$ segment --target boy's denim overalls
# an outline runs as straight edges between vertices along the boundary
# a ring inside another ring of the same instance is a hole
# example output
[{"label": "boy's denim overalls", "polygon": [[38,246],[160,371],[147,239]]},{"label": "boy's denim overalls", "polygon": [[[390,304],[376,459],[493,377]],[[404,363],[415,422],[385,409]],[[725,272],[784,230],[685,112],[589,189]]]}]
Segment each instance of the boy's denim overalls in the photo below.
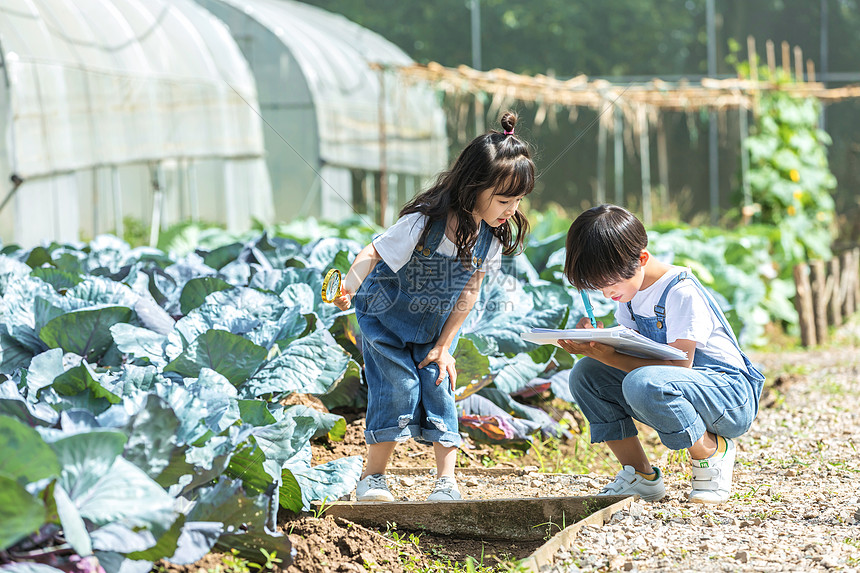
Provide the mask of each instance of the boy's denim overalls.
[{"label": "boy's denim overalls", "polygon": [[432,363],[420,369],[416,368],[435,345],[446,321],[469,279],[482,267],[493,237],[490,227],[482,222],[473,253],[472,264],[465,268],[460,258],[445,256],[436,252],[447,224],[444,219],[431,224],[424,244],[417,244],[409,261],[396,273],[383,261],[378,262],[355,295],[355,309],[362,336],[362,347],[368,391],[368,400],[365,437],[368,444],[406,440],[411,437],[423,442],[438,442],[447,447],[459,446],[461,442],[453,393],[447,378],[438,386],[439,365]]},{"label": "boy's denim overalls", "polygon": [[738,342],[724,315],[705,288],[694,276],[682,270],[666,287],[655,309],[655,317],[636,316],[629,301],[628,308],[640,334],[658,342],[666,343],[666,300],[669,290],[682,280],[691,280],[704,294],[714,312],[740,352],[746,366],[746,372],[708,356],[699,350],[695,351],[692,368],[656,365],[640,367],[628,373],[587,357],[576,362],[570,377],[570,388],[590,424],[592,443],[623,439],[637,435],[633,418],[655,429],[664,445],[673,450],[688,448],[708,431],[727,438],[738,437],[748,430],[757,413],[764,377],[751,363],[740,349]]}]

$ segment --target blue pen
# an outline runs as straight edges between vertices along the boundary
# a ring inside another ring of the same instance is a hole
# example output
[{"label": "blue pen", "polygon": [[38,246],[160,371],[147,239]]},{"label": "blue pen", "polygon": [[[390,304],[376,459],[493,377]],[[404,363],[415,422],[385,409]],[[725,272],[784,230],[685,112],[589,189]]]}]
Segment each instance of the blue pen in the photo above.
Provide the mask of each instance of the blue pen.
[{"label": "blue pen", "polygon": [[593,312],[593,308],[590,302],[589,296],[585,291],[581,290],[580,294],[590,321],[593,328],[597,328],[598,326],[595,318]]}]

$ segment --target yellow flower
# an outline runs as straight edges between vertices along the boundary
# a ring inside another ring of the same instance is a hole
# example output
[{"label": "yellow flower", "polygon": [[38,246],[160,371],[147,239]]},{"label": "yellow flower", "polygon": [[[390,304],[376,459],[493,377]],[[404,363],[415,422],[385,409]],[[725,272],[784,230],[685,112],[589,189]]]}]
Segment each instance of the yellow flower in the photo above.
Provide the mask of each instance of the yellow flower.
[{"label": "yellow flower", "polygon": [[803,191],[799,190],[795,190],[793,193],[793,196],[795,200],[799,200],[801,199],[803,195]]},{"label": "yellow flower", "polygon": [[826,213],[822,212],[818,212],[816,215],[816,219],[821,222],[825,222],[828,218]]},{"label": "yellow flower", "polygon": [[799,173],[796,169],[791,169],[789,173],[789,176],[792,182],[798,182],[800,178]]},{"label": "yellow flower", "polygon": [[788,215],[793,216],[796,214],[796,209],[793,205],[789,205],[787,209],[787,211]]}]

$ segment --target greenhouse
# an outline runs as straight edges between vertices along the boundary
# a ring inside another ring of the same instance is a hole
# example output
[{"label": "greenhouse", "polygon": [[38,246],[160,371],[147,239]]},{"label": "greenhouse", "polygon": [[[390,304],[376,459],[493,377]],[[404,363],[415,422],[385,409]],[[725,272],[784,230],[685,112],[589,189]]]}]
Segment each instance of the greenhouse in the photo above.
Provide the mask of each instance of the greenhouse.
[{"label": "greenhouse", "polygon": [[265,141],[277,217],[283,220],[305,215],[337,220],[357,212],[368,213],[380,223],[390,222],[396,209],[428,178],[444,168],[448,160],[444,114],[433,91],[423,82],[404,82],[392,72],[381,72],[379,67],[410,65],[413,61],[393,43],[339,15],[291,0],[196,0],[226,23],[248,61],[257,81],[261,114],[265,122]]},{"label": "greenhouse", "polygon": [[31,245],[47,240],[73,241],[112,231],[122,236],[125,226],[136,221],[154,242],[161,227],[189,219],[221,224],[232,230],[247,229],[255,219],[265,221],[272,217],[272,200],[254,79],[243,56],[224,24],[190,0],[125,0],[121,2],[79,2],[75,0],[5,0],[0,7],[0,55],[5,81],[0,89],[0,193],[0,227],[3,241]]}]

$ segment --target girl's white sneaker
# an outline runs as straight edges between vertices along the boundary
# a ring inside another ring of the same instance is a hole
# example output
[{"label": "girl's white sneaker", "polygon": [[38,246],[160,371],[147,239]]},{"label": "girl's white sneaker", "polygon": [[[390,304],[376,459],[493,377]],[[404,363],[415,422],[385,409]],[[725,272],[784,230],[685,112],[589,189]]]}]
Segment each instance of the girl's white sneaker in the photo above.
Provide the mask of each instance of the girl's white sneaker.
[{"label": "girl's white sneaker", "polygon": [[383,474],[371,474],[360,480],[357,485],[356,490],[356,501],[385,502],[393,502],[394,498],[387,486],[386,476]]}]

